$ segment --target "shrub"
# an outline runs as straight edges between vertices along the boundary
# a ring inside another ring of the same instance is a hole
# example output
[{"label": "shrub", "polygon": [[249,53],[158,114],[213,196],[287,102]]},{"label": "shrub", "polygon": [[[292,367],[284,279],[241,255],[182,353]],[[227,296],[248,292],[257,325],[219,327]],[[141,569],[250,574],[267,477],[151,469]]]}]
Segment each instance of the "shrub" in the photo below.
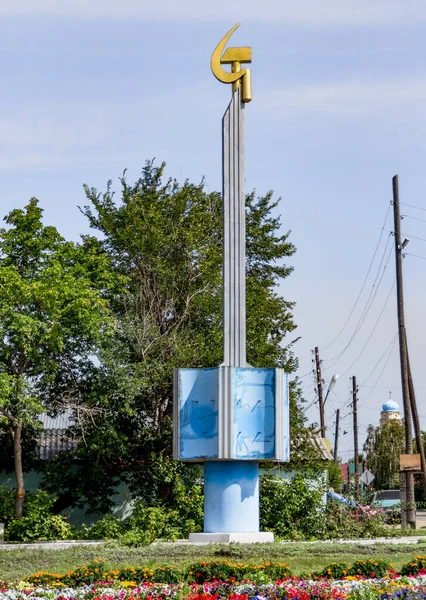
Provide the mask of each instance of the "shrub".
[{"label": "shrub", "polygon": [[288,482],[277,476],[269,475],[263,476],[260,481],[260,504],[261,526],[263,530],[272,531],[278,538],[295,539],[310,539],[322,536],[325,526],[325,507],[323,503],[324,489],[313,489],[306,478],[299,472]]},{"label": "shrub", "polygon": [[367,578],[381,578],[385,576],[393,567],[391,563],[387,561],[382,559],[377,560],[371,559],[366,560],[359,560],[354,563],[351,568],[351,575],[359,575],[363,576]]},{"label": "shrub", "polygon": [[0,486],[0,522],[6,523],[13,518],[15,514],[15,489],[10,487],[4,486]]},{"label": "shrub", "polygon": [[346,562],[337,563],[333,562],[326,566],[321,572],[318,576],[330,579],[340,579],[346,576],[351,574],[351,566]]},{"label": "shrub", "polygon": [[147,507],[141,504],[135,504],[133,512],[126,525],[126,532],[119,538],[122,543],[128,545],[145,545],[150,543],[159,538],[174,540],[179,538],[180,530],[173,524],[180,519],[177,511],[163,507]]},{"label": "shrub", "polygon": [[71,586],[88,585],[104,579],[106,573],[105,566],[105,562],[101,559],[96,559],[87,565],[76,569],[66,574],[55,574],[41,571],[26,578],[26,581],[34,585],[39,586],[52,587]]},{"label": "shrub", "polygon": [[176,482],[173,488],[172,500],[169,506],[161,505],[148,507],[141,503],[135,503],[132,516],[128,520],[119,539],[124,545],[135,546],[148,544],[159,538],[171,540],[188,537],[191,532],[201,531],[203,522],[203,496],[201,486],[192,486],[189,491],[181,482]]},{"label": "shrub", "polygon": [[426,570],[426,556],[418,555],[413,560],[408,562],[403,565],[401,569],[400,574],[404,576],[411,575],[417,575],[421,571]]},{"label": "shrub", "polygon": [[262,565],[249,565],[241,563],[235,563],[228,561],[222,561],[206,562],[202,561],[190,565],[186,570],[185,577],[188,581],[201,584],[207,581],[214,581],[227,582],[240,581],[245,579],[252,580],[258,580],[260,574],[264,575],[266,580],[273,580],[289,578],[292,574],[290,568],[283,563],[278,564],[268,562]]},{"label": "shrub", "polygon": [[5,541],[15,541],[28,542],[40,540],[48,541],[59,539],[69,539],[73,537],[73,530],[64,517],[60,515],[53,515],[50,511],[56,499],[42,490],[37,490],[36,492],[27,494],[26,500],[24,506],[24,512],[23,516],[19,518],[14,517],[8,517],[6,521],[4,536]]},{"label": "shrub", "polygon": [[330,500],[327,504],[327,509],[326,520],[327,526],[324,536],[331,539],[342,538],[348,539],[382,537],[390,537],[394,532],[387,527],[385,513],[373,509],[364,511],[359,508],[354,508],[344,504]]},{"label": "shrub", "polygon": [[118,539],[123,532],[123,526],[120,520],[113,515],[106,515],[89,527],[83,524],[78,536],[83,539],[99,540]]}]

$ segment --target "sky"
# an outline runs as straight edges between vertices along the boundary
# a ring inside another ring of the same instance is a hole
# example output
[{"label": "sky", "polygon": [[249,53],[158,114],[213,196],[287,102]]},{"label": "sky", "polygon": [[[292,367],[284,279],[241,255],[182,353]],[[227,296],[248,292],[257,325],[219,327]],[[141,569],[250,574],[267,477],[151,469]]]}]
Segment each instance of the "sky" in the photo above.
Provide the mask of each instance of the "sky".
[{"label": "sky", "polygon": [[333,373],[341,375],[325,403],[327,435],[333,445],[335,410],[341,408],[340,455],[343,461],[353,455],[350,377],[355,376],[358,384],[360,448],[369,423],[378,424],[381,406],[390,396],[402,406],[398,353],[393,244],[392,177],[399,173],[403,236],[410,238],[403,267],[408,344],[422,428],[426,429],[425,314],[426,278],[426,108],[426,3],[422,0],[285,0],[201,2],[197,0],[120,0],[2,0],[0,4],[0,181],[3,216],[36,195],[45,211],[45,221],[73,240],[89,230],[77,206],[85,205],[83,183],[103,191],[109,178],[115,187],[125,168],[130,182],[137,177],[147,158],[167,162],[167,173],[181,181],[205,179],[207,190],[221,190],[221,119],[230,97],[230,89],[213,78],[209,67],[211,52],[226,32],[238,21],[242,25],[232,37],[232,46],[252,46],[253,101],[246,106],[246,190],[261,194],[274,189],[284,227],[298,251],[289,261],[295,272],[280,285],[279,293],[295,303],[294,318],[298,328],[287,340],[299,339],[294,345],[307,404],[307,423],[319,421],[311,370],[312,348],[319,347],[326,390]]}]

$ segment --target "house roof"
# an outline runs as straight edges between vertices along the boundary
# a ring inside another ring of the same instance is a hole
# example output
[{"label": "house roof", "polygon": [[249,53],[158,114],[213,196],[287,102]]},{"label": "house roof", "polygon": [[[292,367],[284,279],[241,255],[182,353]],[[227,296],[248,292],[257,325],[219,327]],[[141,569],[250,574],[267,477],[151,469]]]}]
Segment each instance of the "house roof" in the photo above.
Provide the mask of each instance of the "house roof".
[{"label": "house roof", "polygon": [[65,435],[65,429],[43,429],[39,435],[39,457],[43,460],[51,459],[62,451],[67,450],[74,450],[77,446],[77,441]]}]

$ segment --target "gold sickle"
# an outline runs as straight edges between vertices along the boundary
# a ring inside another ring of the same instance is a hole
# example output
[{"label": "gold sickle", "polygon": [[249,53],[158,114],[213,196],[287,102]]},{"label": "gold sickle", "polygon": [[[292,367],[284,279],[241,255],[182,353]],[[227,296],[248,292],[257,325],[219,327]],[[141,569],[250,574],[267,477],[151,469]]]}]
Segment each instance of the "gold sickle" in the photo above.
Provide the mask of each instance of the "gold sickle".
[{"label": "gold sickle", "polygon": [[[233,83],[233,93],[239,88],[242,81],[242,98],[243,102],[249,102],[251,99],[251,90],[250,69],[241,69],[241,63],[251,63],[251,47],[227,48],[222,57],[222,53],[231,35],[241,25],[237,24],[224,36],[215,49],[211,58],[211,68],[214,75],[218,80],[224,83]],[[231,64],[232,72],[227,72],[222,68],[221,64]]]}]

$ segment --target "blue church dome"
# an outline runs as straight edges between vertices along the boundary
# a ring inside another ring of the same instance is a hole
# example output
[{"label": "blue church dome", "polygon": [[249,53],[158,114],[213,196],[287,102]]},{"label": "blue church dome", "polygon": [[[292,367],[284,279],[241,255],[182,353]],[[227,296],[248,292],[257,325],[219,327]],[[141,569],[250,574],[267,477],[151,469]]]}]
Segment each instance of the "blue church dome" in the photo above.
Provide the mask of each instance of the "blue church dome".
[{"label": "blue church dome", "polygon": [[383,404],[382,409],[383,412],[399,412],[399,405],[394,401],[390,399],[385,403]]}]

